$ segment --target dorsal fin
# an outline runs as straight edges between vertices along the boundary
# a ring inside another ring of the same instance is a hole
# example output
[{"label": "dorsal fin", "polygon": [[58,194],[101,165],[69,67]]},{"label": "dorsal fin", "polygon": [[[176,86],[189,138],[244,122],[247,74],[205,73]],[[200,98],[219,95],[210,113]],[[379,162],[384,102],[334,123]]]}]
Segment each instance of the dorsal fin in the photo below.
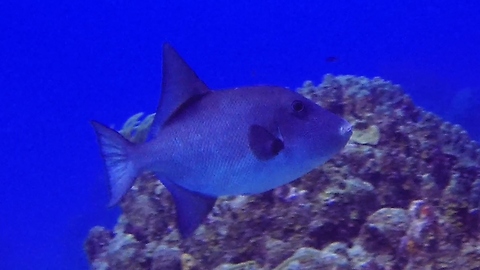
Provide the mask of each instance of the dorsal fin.
[{"label": "dorsal fin", "polygon": [[150,130],[150,139],[155,138],[166,120],[183,104],[190,99],[199,96],[206,94],[210,91],[206,85],[200,80],[196,74],[174,49],[167,42],[163,46],[162,84],[162,91],[160,100],[152,126]]}]

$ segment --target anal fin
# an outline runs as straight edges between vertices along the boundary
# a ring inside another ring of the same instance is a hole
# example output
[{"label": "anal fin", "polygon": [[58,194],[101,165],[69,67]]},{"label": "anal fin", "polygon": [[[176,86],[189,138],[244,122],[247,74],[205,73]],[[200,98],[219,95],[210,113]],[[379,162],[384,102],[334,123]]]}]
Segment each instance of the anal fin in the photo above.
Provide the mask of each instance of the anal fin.
[{"label": "anal fin", "polygon": [[217,198],[188,190],[176,184],[169,180],[162,180],[162,182],[167,189],[172,194],[176,207],[177,221],[177,225],[180,233],[183,238],[189,237],[200,225],[213,207]]}]

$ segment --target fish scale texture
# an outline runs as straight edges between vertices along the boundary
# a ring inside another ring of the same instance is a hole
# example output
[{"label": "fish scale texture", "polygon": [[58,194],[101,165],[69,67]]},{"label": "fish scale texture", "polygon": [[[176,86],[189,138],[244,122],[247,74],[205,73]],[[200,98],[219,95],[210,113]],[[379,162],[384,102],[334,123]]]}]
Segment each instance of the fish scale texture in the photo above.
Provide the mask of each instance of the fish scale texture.
[{"label": "fish scale texture", "polygon": [[480,233],[479,229],[480,181],[480,148],[463,129],[417,107],[399,86],[379,78],[369,79],[363,77],[327,75],[318,87],[307,81],[298,91],[322,106],[345,118],[354,125],[354,134],[344,150],[324,165],[292,183],[259,195],[220,198],[211,213],[192,237],[182,240],[176,230],[174,205],[169,193],[154,176],[142,175],[121,202],[122,214],[113,230],[100,227],[92,228],[85,243],[85,250],[93,269],[279,269],[480,269]]}]

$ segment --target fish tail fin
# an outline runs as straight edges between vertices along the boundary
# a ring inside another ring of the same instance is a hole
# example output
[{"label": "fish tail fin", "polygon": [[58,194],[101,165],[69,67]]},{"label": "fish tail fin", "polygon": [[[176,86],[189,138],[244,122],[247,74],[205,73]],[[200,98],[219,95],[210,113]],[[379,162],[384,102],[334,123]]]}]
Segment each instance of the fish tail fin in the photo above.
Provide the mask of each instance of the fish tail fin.
[{"label": "fish tail fin", "polygon": [[125,194],[132,186],[138,174],[138,171],[133,161],[130,157],[133,150],[134,144],[129,141],[116,131],[95,121],[91,121],[92,126],[94,127],[101,150],[102,155],[108,175],[111,198],[108,205],[112,206],[118,203]]}]

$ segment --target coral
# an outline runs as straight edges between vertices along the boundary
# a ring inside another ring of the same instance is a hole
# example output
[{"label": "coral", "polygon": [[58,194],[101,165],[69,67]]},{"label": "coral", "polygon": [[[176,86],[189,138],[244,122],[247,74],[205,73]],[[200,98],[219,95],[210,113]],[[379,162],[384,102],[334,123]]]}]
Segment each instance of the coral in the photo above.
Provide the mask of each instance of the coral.
[{"label": "coral", "polygon": [[261,269],[255,261],[247,261],[249,262],[245,262],[237,264],[223,264],[215,268],[214,270],[259,270]]},{"label": "coral", "polygon": [[[363,77],[326,75],[322,84],[317,86],[307,81],[299,92],[326,108],[348,119],[354,126],[355,134],[342,153],[296,181],[263,194],[220,198],[207,218],[192,237],[181,240],[176,229],[174,206],[169,193],[155,177],[147,174],[140,176],[121,202],[123,213],[112,231],[99,227],[92,229],[84,245],[93,269],[313,269],[474,269],[480,267],[480,251],[476,248],[480,243],[478,230],[480,199],[480,148],[463,129],[417,107],[401,88],[379,78],[369,79]],[[126,126],[123,134],[132,141],[139,142],[145,140],[149,124],[140,124],[140,116],[135,115]]]},{"label": "coral", "polygon": [[375,125],[368,126],[362,127],[362,125],[357,122],[355,131],[354,132],[351,139],[353,143],[364,144],[377,145],[379,141],[380,137],[380,133],[379,128]]},{"label": "coral", "polygon": [[134,143],[140,143],[146,140],[150,130],[150,126],[152,125],[154,118],[155,114],[151,114],[146,116],[143,120],[140,120],[144,113],[140,112],[130,117],[124,124],[122,128],[119,133],[130,141]]},{"label": "coral", "polygon": [[322,269],[329,270],[327,269],[336,270],[349,269],[349,263],[346,257],[338,254],[326,251],[321,251],[311,248],[300,248],[289,258],[283,262],[278,266],[274,268],[274,270],[313,269]]},{"label": "coral", "polygon": [[371,252],[388,254],[394,252],[399,245],[401,239],[405,234],[408,228],[410,221],[406,210],[398,208],[382,208],[368,217],[361,230],[358,241],[365,249]]},{"label": "coral", "polygon": [[[151,255],[152,259],[150,269],[160,270],[165,269],[173,269],[171,270],[179,269],[177,270],[184,269],[185,264],[182,259],[183,255],[179,249],[173,248],[169,248],[163,245],[158,245],[153,251]],[[192,268],[187,268],[190,269]]]}]

